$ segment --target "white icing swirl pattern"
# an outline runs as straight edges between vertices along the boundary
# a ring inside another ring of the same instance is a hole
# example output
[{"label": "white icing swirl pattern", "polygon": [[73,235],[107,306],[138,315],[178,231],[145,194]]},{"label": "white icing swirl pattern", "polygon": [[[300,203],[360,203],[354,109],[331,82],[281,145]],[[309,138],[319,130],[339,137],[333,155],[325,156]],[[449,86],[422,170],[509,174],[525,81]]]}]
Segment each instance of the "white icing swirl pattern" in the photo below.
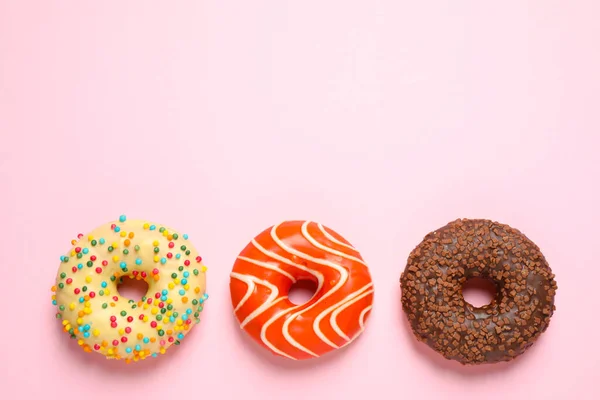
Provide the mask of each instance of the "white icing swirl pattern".
[{"label": "white icing swirl pattern", "polygon": [[[275,354],[296,360],[316,357],[349,344],[363,332],[372,307],[374,291],[373,284],[366,264],[356,249],[336,233],[320,224],[308,221],[285,221],[264,231],[251,241],[238,257],[231,274],[231,292],[234,312],[241,325],[255,340]],[[315,295],[305,304],[295,305],[288,298],[289,288],[299,280],[313,280],[317,286]]]}]

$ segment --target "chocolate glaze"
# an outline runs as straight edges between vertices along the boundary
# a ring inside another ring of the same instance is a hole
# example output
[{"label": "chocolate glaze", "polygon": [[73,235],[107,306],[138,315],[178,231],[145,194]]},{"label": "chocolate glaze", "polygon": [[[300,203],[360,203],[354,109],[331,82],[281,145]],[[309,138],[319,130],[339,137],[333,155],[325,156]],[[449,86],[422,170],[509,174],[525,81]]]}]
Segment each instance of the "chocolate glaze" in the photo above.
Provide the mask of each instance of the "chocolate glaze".
[{"label": "chocolate glaze", "polygon": [[[512,360],[526,351],[547,328],[555,308],[554,299],[557,286],[552,272],[539,248],[521,232],[504,224],[480,219],[459,219],[427,235],[421,243],[412,251],[400,280],[402,291],[402,305],[415,336],[446,358],[465,364],[481,364]],[[496,285],[497,295],[489,305],[477,308],[466,302],[462,294],[463,284],[472,277],[488,278]]]}]

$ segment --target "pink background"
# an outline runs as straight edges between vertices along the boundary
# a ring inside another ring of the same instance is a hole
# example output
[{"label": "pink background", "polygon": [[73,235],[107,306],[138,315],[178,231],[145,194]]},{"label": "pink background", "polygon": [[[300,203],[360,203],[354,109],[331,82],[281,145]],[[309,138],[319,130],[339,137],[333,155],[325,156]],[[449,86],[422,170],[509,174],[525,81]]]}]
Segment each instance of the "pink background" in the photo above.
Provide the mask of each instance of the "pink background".
[{"label": "pink background", "polygon": [[[0,398],[31,394],[46,399],[137,399],[176,399],[186,394],[195,399],[332,399],[387,398],[536,399],[597,398],[600,363],[597,281],[600,120],[600,1],[350,1],[346,0],[162,1],[0,1],[0,149],[2,313],[0,367]],[[468,368],[446,361],[413,339],[400,308],[398,279],[410,251],[426,233],[458,217],[491,218],[518,227],[541,247],[558,278],[557,311],[543,338],[522,357],[509,364]],[[49,299],[59,257],[75,234],[89,230],[121,214],[160,222],[188,232],[207,262],[209,299],[201,322],[182,346],[157,359],[127,366],[85,354],[61,332]],[[293,363],[268,355],[238,330],[230,306],[228,276],[236,255],[254,235],[281,219],[313,219],[333,228],[355,244],[370,265],[376,287],[375,306],[364,335],[351,346],[315,361]]]}]

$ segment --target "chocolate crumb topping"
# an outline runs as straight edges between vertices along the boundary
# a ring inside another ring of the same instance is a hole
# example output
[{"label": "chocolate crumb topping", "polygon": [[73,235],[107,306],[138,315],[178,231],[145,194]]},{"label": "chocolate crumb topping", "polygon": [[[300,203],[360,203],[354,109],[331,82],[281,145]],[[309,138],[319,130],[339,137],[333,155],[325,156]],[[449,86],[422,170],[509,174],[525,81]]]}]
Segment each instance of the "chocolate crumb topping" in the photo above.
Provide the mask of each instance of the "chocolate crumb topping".
[{"label": "chocolate crumb topping", "polygon": [[[412,251],[400,279],[402,291],[402,305],[415,336],[446,358],[465,364],[479,364],[509,361],[524,353],[548,327],[555,308],[554,299],[557,288],[554,275],[539,248],[518,230],[497,222],[480,219],[458,219],[431,233]],[[463,283],[474,277],[489,279],[495,284],[497,294],[490,304],[477,308],[466,302],[462,293]]]}]

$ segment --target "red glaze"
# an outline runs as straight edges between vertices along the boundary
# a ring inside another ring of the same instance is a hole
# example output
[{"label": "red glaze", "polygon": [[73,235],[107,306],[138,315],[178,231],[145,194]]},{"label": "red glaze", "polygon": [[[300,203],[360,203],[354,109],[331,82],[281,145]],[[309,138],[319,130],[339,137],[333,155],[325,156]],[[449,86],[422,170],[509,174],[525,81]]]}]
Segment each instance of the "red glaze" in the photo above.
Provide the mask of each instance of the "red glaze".
[{"label": "red glaze", "polygon": [[[275,354],[293,359],[305,359],[317,357],[348,344],[362,333],[372,307],[374,289],[369,270],[358,251],[336,232],[315,222],[305,221],[287,221],[267,229],[254,238],[242,251],[234,264],[230,281],[230,292],[235,314],[242,328],[257,342]],[[287,299],[290,288],[297,280],[311,280],[317,284],[317,292],[308,302],[299,306]]]}]

